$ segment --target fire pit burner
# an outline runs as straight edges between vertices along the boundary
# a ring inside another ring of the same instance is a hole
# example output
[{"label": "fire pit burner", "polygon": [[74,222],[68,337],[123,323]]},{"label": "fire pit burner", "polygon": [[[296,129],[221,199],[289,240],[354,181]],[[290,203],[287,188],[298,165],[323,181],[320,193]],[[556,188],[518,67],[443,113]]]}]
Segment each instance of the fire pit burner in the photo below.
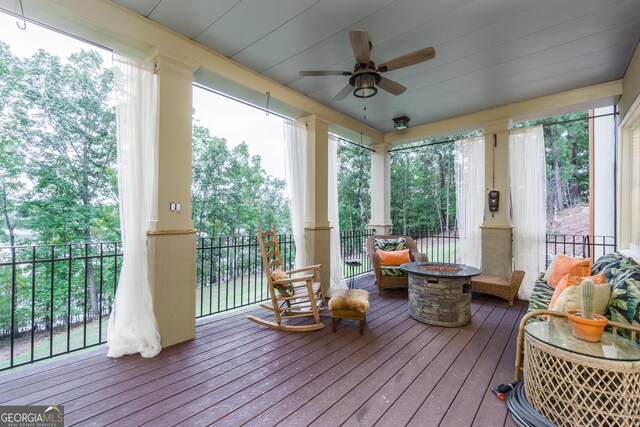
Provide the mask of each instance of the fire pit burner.
[{"label": "fire pit burner", "polygon": [[435,265],[428,265],[418,266],[419,269],[424,270],[436,272],[446,272],[455,273],[459,272],[463,269],[461,268],[452,266],[444,265],[437,265],[433,264]]}]

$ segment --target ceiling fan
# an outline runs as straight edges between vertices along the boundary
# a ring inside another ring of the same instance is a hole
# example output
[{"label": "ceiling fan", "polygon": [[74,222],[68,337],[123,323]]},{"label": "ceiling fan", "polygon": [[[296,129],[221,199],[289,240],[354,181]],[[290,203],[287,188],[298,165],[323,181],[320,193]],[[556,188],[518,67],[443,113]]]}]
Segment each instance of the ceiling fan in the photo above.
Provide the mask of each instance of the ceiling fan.
[{"label": "ceiling fan", "polygon": [[338,75],[349,76],[349,83],[332,99],[339,101],[344,99],[351,91],[357,98],[368,98],[374,96],[380,88],[394,95],[401,95],[406,89],[403,85],[381,76],[382,73],[406,67],[430,60],[435,57],[435,51],[433,47],[428,47],[397,57],[382,64],[376,68],[375,63],[369,59],[372,46],[366,31],[362,30],[351,30],[349,34],[351,45],[356,61],[353,72],[328,70],[318,71],[300,71],[300,76],[327,76]]}]

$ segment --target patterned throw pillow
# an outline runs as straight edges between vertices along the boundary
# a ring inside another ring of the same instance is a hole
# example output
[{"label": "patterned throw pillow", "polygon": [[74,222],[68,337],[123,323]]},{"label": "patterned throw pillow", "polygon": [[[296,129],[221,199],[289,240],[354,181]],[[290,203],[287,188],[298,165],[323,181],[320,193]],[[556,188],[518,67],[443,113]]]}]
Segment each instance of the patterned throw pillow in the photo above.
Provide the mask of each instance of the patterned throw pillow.
[{"label": "patterned throw pillow", "polygon": [[406,240],[403,236],[399,238],[392,238],[386,239],[378,238],[374,238],[374,251],[381,250],[388,252],[402,250],[406,249]]},{"label": "patterned throw pillow", "polygon": [[[274,283],[274,287],[278,292],[280,296],[288,297],[292,297],[294,295],[295,291],[294,285],[290,283],[284,284],[280,284]],[[272,280],[275,281],[286,279],[290,276],[280,268],[276,268],[271,274]]]},{"label": "patterned throw pillow", "polygon": [[[613,273],[611,281],[612,286],[612,290],[609,302],[605,316],[611,320],[623,323],[628,323],[640,325],[640,267],[637,263],[627,260],[621,262],[619,268]],[[620,333],[625,336],[629,336],[628,331],[620,329]]]},{"label": "patterned throw pillow", "polygon": [[536,280],[531,297],[529,302],[528,311],[531,311],[539,309],[547,309],[550,303],[555,289],[550,286],[543,280]]},{"label": "patterned throw pillow", "polygon": [[613,276],[621,269],[626,269],[632,267],[640,268],[640,267],[632,258],[624,256],[618,252],[614,252],[602,256],[595,262],[592,268],[592,274],[603,273],[605,274],[607,282],[611,282]]},{"label": "patterned throw pillow", "polygon": [[402,270],[398,267],[388,266],[382,266],[384,267],[380,267],[380,274],[383,276],[405,276],[408,274]]}]

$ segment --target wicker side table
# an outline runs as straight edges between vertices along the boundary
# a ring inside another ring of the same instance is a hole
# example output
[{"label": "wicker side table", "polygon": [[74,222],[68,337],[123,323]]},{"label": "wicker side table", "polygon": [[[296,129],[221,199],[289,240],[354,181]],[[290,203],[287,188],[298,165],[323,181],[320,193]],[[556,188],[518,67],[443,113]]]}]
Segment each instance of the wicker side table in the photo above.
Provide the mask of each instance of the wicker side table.
[{"label": "wicker side table", "polygon": [[640,425],[640,346],[634,342],[616,335],[605,333],[600,343],[587,343],[573,337],[569,326],[566,322],[531,322],[525,327],[524,348],[524,368],[525,390],[528,401],[537,411],[560,426],[621,426],[630,427]]}]

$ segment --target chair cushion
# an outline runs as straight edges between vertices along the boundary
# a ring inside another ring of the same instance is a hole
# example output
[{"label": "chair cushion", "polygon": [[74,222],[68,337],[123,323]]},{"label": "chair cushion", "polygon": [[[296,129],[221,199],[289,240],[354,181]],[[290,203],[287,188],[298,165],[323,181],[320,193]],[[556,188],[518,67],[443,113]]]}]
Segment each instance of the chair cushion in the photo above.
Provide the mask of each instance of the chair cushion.
[{"label": "chair cushion", "polygon": [[531,297],[529,302],[528,311],[540,309],[548,309],[552,296],[554,292],[554,288],[550,286],[543,280],[536,280]]},{"label": "chair cushion", "polygon": [[388,252],[380,249],[376,251],[380,258],[380,266],[399,266],[402,264],[411,262],[409,251],[409,249],[393,251]]},{"label": "chair cushion", "polygon": [[390,238],[386,239],[380,238],[374,238],[374,251],[381,250],[389,252],[394,251],[402,250],[406,249],[406,240],[403,236],[398,238]]},{"label": "chair cushion", "polygon": [[384,267],[380,267],[380,274],[383,276],[407,276],[407,273],[400,269],[399,267],[395,266],[382,266]]},{"label": "chair cushion", "polygon": [[360,313],[366,313],[370,305],[370,296],[368,291],[360,289],[352,289],[350,290],[337,290],[332,293],[329,303],[329,307],[332,311],[337,310],[343,310],[354,311]]}]

